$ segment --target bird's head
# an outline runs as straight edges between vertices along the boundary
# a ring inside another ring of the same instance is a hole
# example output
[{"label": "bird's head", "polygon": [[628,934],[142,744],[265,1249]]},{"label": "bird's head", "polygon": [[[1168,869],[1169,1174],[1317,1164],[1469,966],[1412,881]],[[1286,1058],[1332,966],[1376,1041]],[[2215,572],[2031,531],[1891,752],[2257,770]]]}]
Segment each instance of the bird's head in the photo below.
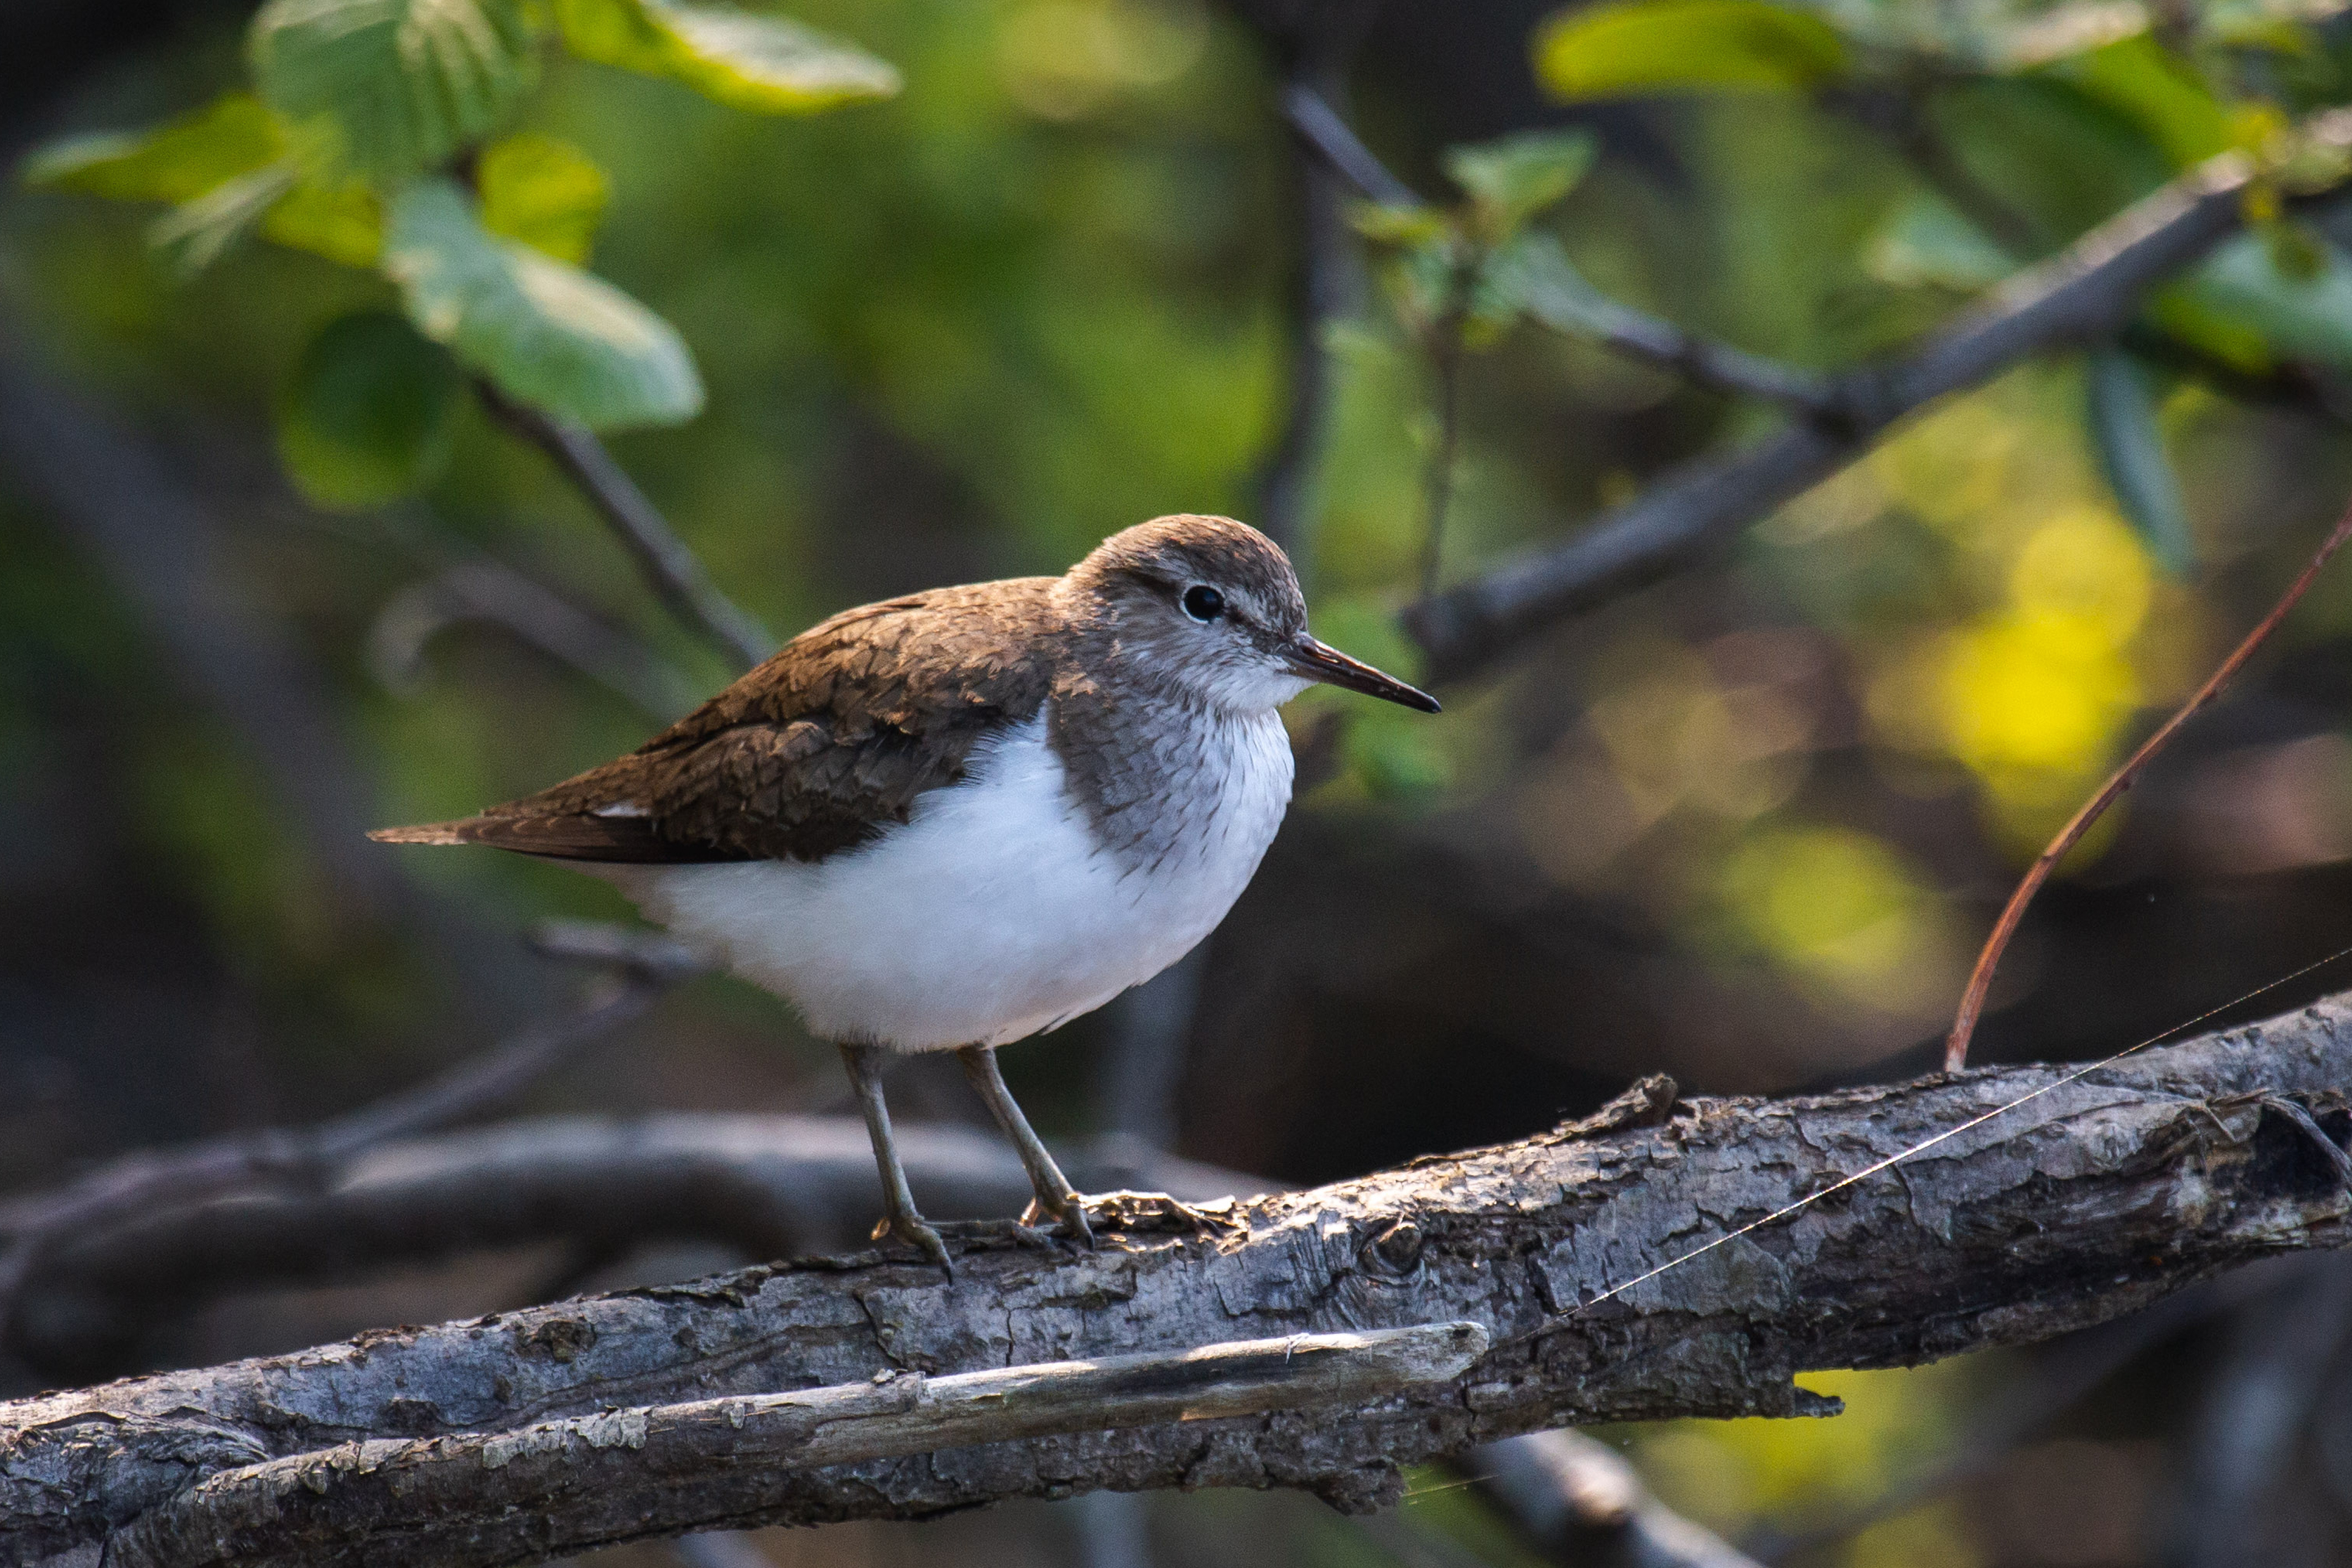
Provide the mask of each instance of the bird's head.
[{"label": "bird's head", "polygon": [[1231,712],[1270,712],[1314,682],[1328,683],[1433,714],[1440,709],[1434,698],[1318,641],[1307,632],[1306,605],[1296,573],[1282,549],[1260,531],[1228,517],[1179,514],[1155,519],[1111,536],[1067,573],[1061,587],[1075,621],[1092,634],[1108,637],[1129,668]]}]

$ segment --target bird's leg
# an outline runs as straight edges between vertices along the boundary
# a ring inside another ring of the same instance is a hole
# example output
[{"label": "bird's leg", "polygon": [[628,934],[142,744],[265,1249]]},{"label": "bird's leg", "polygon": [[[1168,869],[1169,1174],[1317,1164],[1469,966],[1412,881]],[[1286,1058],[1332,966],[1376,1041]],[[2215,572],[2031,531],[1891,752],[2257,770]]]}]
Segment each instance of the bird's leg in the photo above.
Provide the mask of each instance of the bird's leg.
[{"label": "bird's leg", "polygon": [[840,1049],[867,1126],[882,1185],[887,1215],[873,1232],[877,1240],[886,1233],[919,1249],[941,1267],[952,1283],[953,1269],[940,1232],[922,1218],[916,1207],[897,1151],[881,1082],[881,1047],[844,1043]]},{"label": "bird's leg", "polygon": [[1067,1180],[1009,1092],[1002,1077],[993,1047],[975,1045],[958,1049],[957,1054],[971,1083],[1014,1146],[1032,1182],[1035,1198],[1024,1221],[1047,1213],[1058,1218],[1079,1243],[1091,1248],[1094,1240],[1082,1197]]}]

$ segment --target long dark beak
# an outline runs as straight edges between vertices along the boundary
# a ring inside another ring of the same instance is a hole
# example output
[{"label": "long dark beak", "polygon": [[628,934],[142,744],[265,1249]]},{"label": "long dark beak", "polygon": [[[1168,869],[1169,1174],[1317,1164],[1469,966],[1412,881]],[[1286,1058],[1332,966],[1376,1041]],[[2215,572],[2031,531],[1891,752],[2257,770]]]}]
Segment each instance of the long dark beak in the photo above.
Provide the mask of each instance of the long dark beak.
[{"label": "long dark beak", "polygon": [[1441,706],[1435,698],[1304,633],[1287,653],[1294,672],[1306,678],[1359,692],[1426,713],[1441,712]]}]

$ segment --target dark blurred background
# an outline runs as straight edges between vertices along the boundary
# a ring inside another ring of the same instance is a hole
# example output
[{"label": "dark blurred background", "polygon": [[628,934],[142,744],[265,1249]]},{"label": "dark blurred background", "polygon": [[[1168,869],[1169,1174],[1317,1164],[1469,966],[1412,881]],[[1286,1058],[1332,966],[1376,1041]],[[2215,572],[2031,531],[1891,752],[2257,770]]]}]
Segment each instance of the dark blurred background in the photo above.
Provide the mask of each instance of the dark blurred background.
[{"label": "dark blurred background", "polygon": [[[1302,1185],[1539,1129],[1655,1071],[1700,1093],[1768,1093],[1923,1071],[1990,918],[2032,853],[2134,741],[2261,615],[2352,489],[2334,342],[2156,377],[2155,416],[2185,496],[2191,554],[2168,567],[2114,494],[2084,422],[2081,361],[2041,359],[1939,407],[1705,562],[1575,618],[1444,694],[1437,720],[1304,700],[1294,726],[1316,774],[1244,902],[1182,977],[1005,1054],[1007,1074],[1050,1138],[1142,1128],[1193,1160]],[[556,470],[468,404],[446,470],[416,495],[365,511],[315,507],[282,476],[272,415],[297,355],[322,321],[393,298],[378,277],[255,241],[188,277],[144,242],[152,210],[11,186],[0,209],[0,1186],[33,1190],[125,1150],[327,1115],[417,1080],[556,1005],[573,983],[520,938],[542,916],[629,917],[603,884],[520,859],[371,846],[364,827],[467,813],[625,749],[730,671],[666,615]],[[610,444],[731,597],[781,636],[848,604],[946,581],[1060,570],[1112,530],[1180,509],[1251,516],[1288,396],[1300,163],[1274,103],[1284,52],[1251,15],[1177,0],[810,0],[793,10],[898,66],[904,92],[811,119],[747,116],[651,78],[552,59],[525,122],[585,148],[611,176],[594,267],[678,325],[710,389],[700,417]],[[1829,370],[1893,350],[1966,305],[1947,255],[1921,239],[1919,171],[1832,101],[1766,91],[1563,104],[1538,83],[1529,37],[1555,6],[1390,1],[1369,24],[1348,76],[1358,129],[1409,183],[1441,196],[1444,148],[1543,125],[1588,128],[1599,162],[1542,224],[1611,294],[1759,353]],[[1979,1059],[2090,1058],[2170,1027],[2352,943],[2352,577],[2326,580],[2236,693],[2188,734],[2036,905],[2003,968]],[[2154,1333],[1986,1469],[1800,1560],[1863,1565],[2126,1564],[2194,1556],[2179,1513],[2222,1374],[2252,1354],[2243,1300]],[[1769,415],[1575,340],[1522,326],[1466,362],[1446,581],[1561,537],[1682,460],[1758,434]],[[1813,1381],[1853,1406],[1835,1422],[1697,1424],[1616,1435],[1666,1500],[1734,1538],[1846,1518],[2063,1370],[2063,1350]],[[1322,636],[1409,676],[1433,376],[1361,256],[1327,342],[1335,402],[1297,550]],[[242,81],[240,4],[0,4],[0,148],[168,119]],[[530,1111],[839,1111],[839,1067],[772,998],[710,977],[534,1091]],[[14,1391],[513,1304],[544,1270],[509,1253],[176,1310],[70,1369],[17,1364]],[[1152,1498],[1149,1550],[1163,1563],[1527,1561],[1440,1477],[1405,1511],[1419,1536],[1374,1539],[1298,1498]],[[1953,90],[1940,107],[1975,177],[2063,242],[2172,172],[2114,126]],[[922,1527],[843,1527],[754,1542],[774,1563],[1097,1563],[1112,1550],[1081,1503]],[[486,557],[556,590],[609,635],[619,679],[602,682],[490,623],[432,613],[417,585]],[[2334,1411],[2265,1476],[2292,1505],[2241,1562],[2343,1561],[2352,1422]],[[1977,25],[1978,10],[1892,1],[1852,23],[1869,48]],[[2339,1393],[2334,1320],[2287,1312],[2262,1343]],[[958,1081],[912,1062],[897,1090],[911,1116],[980,1124]],[[2352,982],[2338,965],[2226,1014],[2259,1017]],[[2323,17],[2301,68],[2332,70],[2340,31]]]}]

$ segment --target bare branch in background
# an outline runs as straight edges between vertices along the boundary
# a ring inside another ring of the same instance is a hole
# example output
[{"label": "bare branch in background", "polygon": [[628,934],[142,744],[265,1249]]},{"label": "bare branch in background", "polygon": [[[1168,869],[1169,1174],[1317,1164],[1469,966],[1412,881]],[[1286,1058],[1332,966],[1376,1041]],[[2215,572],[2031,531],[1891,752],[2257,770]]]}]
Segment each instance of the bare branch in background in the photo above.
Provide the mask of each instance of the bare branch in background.
[{"label": "bare branch in background", "polygon": [[1129,1141],[1139,1149],[1152,1154],[1174,1146],[1177,1134],[1177,1103],[1185,1066],[1185,1050],[1208,957],[1206,943],[1151,980],[1123,994],[1112,1004],[1110,1040],[1098,1071],[1095,1123],[1108,1137]]},{"label": "bare branch in background", "polygon": [[[1848,414],[1843,423],[1801,422],[1739,454],[1703,458],[1666,476],[1639,498],[1603,516],[1569,542],[1535,552],[1410,609],[1406,628],[1424,650],[1433,680],[1468,676],[1549,623],[1662,575],[1713,544],[1749,526],[1870,451],[1894,422],[1942,397],[1975,386],[2033,354],[2109,338],[2126,323],[2147,287],[2199,258],[2241,226],[2252,166],[2231,153],[2212,160],[2085,235],[2059,255],[2020,274],[1911,355],[1882,367],[1865,367],[1833,379],[1832,398]],[[2352,115],[2336,113],[2308,127],[2315,140],[2337,146],[2352,143]]]},{"label": "bare branch in background", "polygon": [[2281,1289],[2293,1289],[2312,1269],[2339,1266],[2339,1259],[2305,1253],[2259,1263],[2181,1292],[2140,1312],[2089,1329],[2042,1348],[2021,1376],[2011,1380],[1945,1451],[1894,1481],[1867,1503],[1788,1532],[1767,1529],[1742,1542],[1753,1559],[1769,1564],[1805,1557],[1886,1519],[1905,1513],[1991,1469],[2005,1456],[2094,1393],[2102,1384],[2152,1349],[2218,1317],[2254,1305]]},{"label": "bare branch in background", "polygon": [[475,388],[485,406],[510,429],[546,453],[612,528],[657,598],[681,622],[702,636],[740,673],[761,662],[777,647],[776,640],[718,589],[702,563],[592,432],[585,427],[509,401],[478,380]]},{"label": "bare branch in background", "polygon": [[[1255,486],[1259,526],[1292,556],[1303,574],[1313,572],[1309,509],[1326,446],[1332,396],[1332,369],[1327,338],[1331,326],[1349,313],[1360,292],[1357,256],[1338,183],[1317,157],[1294,156],[1296,251],[1288,290],[1288,396],[1284,423]],[[1344,94],[1345,64],[1355,40],[1351,37],[1296,52],[1283,93],[1286,104],[1295,94]]]},{"label": "bare branch in background", "polygon": [[[1597,296],[1585,306],[1599,322],[1595,341],[1620,353],[1659,365],[1707,390],[1776,402],[1810,417],[1843,417],[1845,412],[1834,390],[1822,376],[1695,335],[1670,322]],[[1415,208],[1427,204],[1366,147],[1328,101],[1306,88],[1294,86],[1285,93],[1284,106],[1294,128],[1318,156],[1369,200],[1386,206]]]},{"label": "bare branch in background", "polygon": [[[2114,1317],[2256,1257],[2352,1241],[2352,1193],[2267,1098],[2297,1100],[2336,1126],[2352,1068],[2352,998],[2339,998],[2269,1022],[2146,1053],[2084,1079],[2028,1066],[1789,1101],[1674,1101],[1652,1080],[1597,1116],[1523,1143],[1428,1160],[1362,1180],[1231,1207],[1220,1235],[1129,1235],[1096,1251],[1034,1249],[988,1235],[962,1237],[956,1285],[922,1262],[878,1255],[771,1267],[427,1329],[375,1333],[351,1346],[159,1375],[0,1406],[0,1554],[30,1564],[59,1564],[210,1475],[369,1441],[520,1432],[537,1422],[923,1373],[926,1376],[1221,1343],[1237,1318],[1263,1334],[1358,1332],[1463,1320],[1485,1326],[1493,1349],[1460,1380],[1347,1407],[1008,1441],[918,1459],[827,1468],[690,1467],[615,1520],[588,1493],[551,1509],[541,1551],[648,1533],[860,1517],[914,1517],[1009,1497],[1216,1484],[1305,1487],[1349,1510],[1393,1499],[1399,1467],[1564,1422],[1826,1411],[1790,1377],[1818,1367],[1892,1365],[2047,1337]],[[1935,1152],[1633,1288],[1619,1288],[1725,1223],[1706,1217],[1772,1212],[1855,1170],[1967,1125]],[[2039,1099],[1978,1124],[2032,1090]]]},{"label": "bare branch in background", "polygon": [[1513,1438],[1475,1450],[1464,1462],[1481,1493],[1498,1507],[1536,1551],[1562,1568],[1758,1568],[1754,1560],[1660,1504],[1647,1490],[1622,1453],[1580,1433],[1558,1429]]},{"label": "bare branch in background", "polygon": [[620,987],[572,1015],[532,1025],[480,1056],[462,1061],[432,1080],[339,1117],[302,1129],[262,1129],[168,1151],[141,1153],[106,1165],[60,1189],[13,1197],[0,1204],[0,1232],[7,1241],[0,1256],[0,1333],[5,1333],[19,1291],[46,1252],[72,1238],[87,1239],[175,1206],[184,1207],[257,1186],[314,1183],[373,1146],[452,1123],[500,1105],[583,1049],[644,1012],[663,991],[697,969],[682,950],[666,941],[612,927],[554,927],[545,947],[552,954],[611,966],[621,973]]},{"label": "bare branch in background", "polygon": [[2178,1559],[2187,1568],[2226,1568],[2249,1562],[2283,1561],[2273,1553],[2310,1531],[2286,1496],[2294,1450],[2319,1409],[2326,1386],[2323,1375],[2352,1335],[2352,1258],[2333,1257],[2239,1316],[2195,1427],[2175,1523],[2182,1533]]},{"label": "bare branch in background", "polygon": [[[853,1117],[659,1113],[635,1117],[539,1117],[378,1145],[311,1190],[275,1190],[205,1203],[200,1195],[62,1239],[45,1251],[26,1287],[17,1337],[24,1357],[37,1366],[76,1365],[125,1320],[184,1312],[223,1292],[322,1284],[387,1268],[438,1262],[467,1252],[561,1239],[591,1255],[687,1239],[721,1242],[748,1260],[864,1245],[878,1207],[870,1145],[862,1121]],[[1009,1146],[990,1132],[950,1125],[911,1124],[900,1128],[900,1155],[923,1210],[946,1222],[1017,1213],[1031,1194],[1026,1176]],[[1147,1186],[1195,1202],[1258,1194],[1276,1185],[1112,1144],[1068,1150],[1070,1174],[1089,1190]]]},{"label": "bare branch in background", "polygon": [[370,667],[388,689],[407,694],[422,680],[427,646],[445,631],[468,622],[500,627],[552,659],[595,680],[654,719],[667,723],[693,706],[696,697],[691,683],[634,639],[614,630],[531,578],[484,555],[457,562],[399,592],[384,604],[369,632],[365,651]]}]

